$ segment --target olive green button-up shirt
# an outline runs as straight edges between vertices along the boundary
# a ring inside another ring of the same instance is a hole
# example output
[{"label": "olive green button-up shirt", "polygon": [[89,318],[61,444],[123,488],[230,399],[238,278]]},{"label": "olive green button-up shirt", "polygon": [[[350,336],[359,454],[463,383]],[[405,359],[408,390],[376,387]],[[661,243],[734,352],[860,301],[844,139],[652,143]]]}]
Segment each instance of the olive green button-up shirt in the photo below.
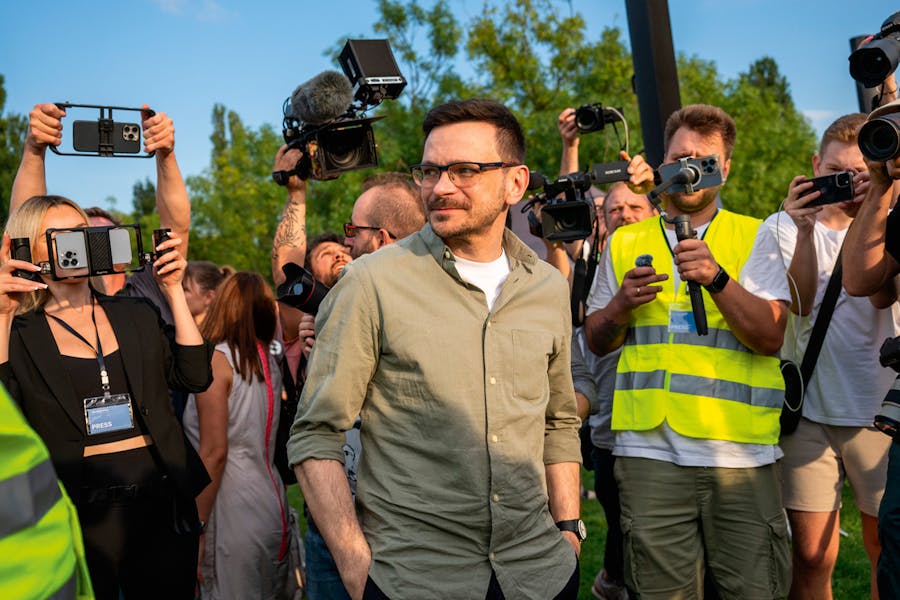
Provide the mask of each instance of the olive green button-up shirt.
[{"label": "olive green button-up shirt", "polygon": [[311,458],[343,460],[344,434],[361,415],[362,456],[358,474],[357,501],[362,528],[372,552],[371,577],[390,598],[484,599],[493,569],[507,598],[545,600],[558,594],[573,573],[577,559],[572,548],[556,528],[549,511],[544,464],[580,462],[579,425],[570,370],[570,316],[568,286],[562,277],[507,230],[503,242],[511,270],[490,313],[481,290],[461,280],[450,251],[428,225],[414,235],[351,263],[324,302],[316,319],[317,339],[287,452],[292,465]]}]

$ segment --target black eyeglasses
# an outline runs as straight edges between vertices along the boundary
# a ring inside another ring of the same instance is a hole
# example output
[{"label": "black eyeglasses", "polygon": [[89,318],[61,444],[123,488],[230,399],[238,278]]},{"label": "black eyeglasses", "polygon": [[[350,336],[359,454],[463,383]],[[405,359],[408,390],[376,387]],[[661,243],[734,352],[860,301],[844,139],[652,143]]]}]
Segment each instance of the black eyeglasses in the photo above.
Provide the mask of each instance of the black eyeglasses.
[{"label": "black eyeglasses", "polygon": [[460,187],[465,187],[474,184],[480,174],[486,171],[517,166],[521,166],[521,163],[503,162],[491,162],[487,163],[471,162],[458,162],[445,165],[439,165],[426,163],[411,165],[410,172],[416,184],[426,188],[435,186],[440,178],[442,172],[446,171],[451,182]]},{"label": "black eyeglasses", "polygon": [[[352,238],[356,237],[360,230],[378,230],[382,229],[381,227],[367,226],[363,226],[355,225],[347,221],[343,226],[345,237]],[[389,231],[385,230],[390,238],[396,239],[396,236]]]}]

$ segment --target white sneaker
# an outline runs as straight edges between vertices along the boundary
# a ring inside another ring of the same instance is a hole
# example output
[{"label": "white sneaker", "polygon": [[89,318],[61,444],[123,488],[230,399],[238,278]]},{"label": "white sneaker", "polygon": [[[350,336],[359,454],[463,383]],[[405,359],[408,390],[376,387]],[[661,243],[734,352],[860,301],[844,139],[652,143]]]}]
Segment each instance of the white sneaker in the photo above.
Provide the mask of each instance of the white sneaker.
[{"label": "white sneaker", "polygon": [[629,597],[625,586],[615,583],[607,578],[605,570],[601,570],[596,577],[593,583],[591,592],[594,597],[600,600],[628,600]]}]

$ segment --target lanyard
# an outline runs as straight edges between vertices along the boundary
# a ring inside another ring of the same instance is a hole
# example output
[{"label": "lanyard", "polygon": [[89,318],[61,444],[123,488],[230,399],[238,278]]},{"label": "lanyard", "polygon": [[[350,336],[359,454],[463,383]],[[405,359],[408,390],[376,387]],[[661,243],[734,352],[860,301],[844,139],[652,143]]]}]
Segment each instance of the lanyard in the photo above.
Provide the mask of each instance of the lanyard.
[{"label": "lanyard", "polygon": [[[666,234],[666,230],[664,220],[661,216],[659,222],[660,228],[668,248],[673,259],[674,259],[674,254],[673,247],[669,243],[668,238]],[[711,225],[713,221],[718,214],[718,208],[710,220],[706,225],[706,228],[703,232],[699,239],[704,240],[705,236],[708,232]],[[676,245],[678,243],[676,240]]]},{"label": "lanyard", "polygon": [[45,313],[49,317],[53,319],[69,332],[89,347],[95,352],[100,370],[101,387],[106,397],[110,396],[110,385],[98,329],[95,318],[94,305],[94,300],[92,296],[92,305],[91,316],[95,331],[96,339],[96,348],[86,339],[72,327],[62,319],[51,314]]}]

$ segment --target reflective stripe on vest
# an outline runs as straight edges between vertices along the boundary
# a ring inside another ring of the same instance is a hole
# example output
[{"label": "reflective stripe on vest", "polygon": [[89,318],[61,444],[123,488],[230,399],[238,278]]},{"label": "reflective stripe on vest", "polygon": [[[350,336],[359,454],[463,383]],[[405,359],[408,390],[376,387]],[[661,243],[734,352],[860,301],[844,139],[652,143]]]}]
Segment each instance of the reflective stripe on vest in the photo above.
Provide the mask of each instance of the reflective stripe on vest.
[{"label": "reflective stripe on vest", "polygon": [[[777,358],[754,353],[733,334],[711,296],[703,290],[710,335],[669,332],[669,308],[674,303],[690,306],[684,282],[677,291],[673,283],[673,269],[670,250],[659,219],[649,219],[617,230],[610,244],[611,258],[619,285],[639,254],[652,254],[657,272],[667,274],[669,279],[660,283],[662,290],[654,300],[633,310],[618,366],[612,420],[612,429],[641,431],[653,429],[665,422],[678,433],[689,437],[766,444],[778,443],[778,419],[783,401],[783,383]],[[721,210],[711,224],[704,239],[719,263],[733,278],[738,279],[744,264],[751,253],[760,221]]]},{"label": "reflective stripe on vest", "polygon": [[[783,389],[773,388],[754,388],[749,385],[726,380],[683,374],[672,373],[668,390],[677,393],[709,397],[772,408],[781,408],[784,397]],[[752,352],[728,330],[712,329],[707,336],[701,336],[691,333],[671,333],[671,343],[746,352]],[[616,382],[616,390],[665,389],[665,370],[656,370],[649,372],[628,372],[620,373]],[[668,326],[645,326],[631,328],[626,336],[625,345],[640,346],[669,343]]]},{"label": "reflective stripe on vest", "polygon": [[48,459],[26,472],[0,482],[0,538],[9,536],[23,529],[36,525],[57,501],[62,498],[56,474],[51,463]]}]

